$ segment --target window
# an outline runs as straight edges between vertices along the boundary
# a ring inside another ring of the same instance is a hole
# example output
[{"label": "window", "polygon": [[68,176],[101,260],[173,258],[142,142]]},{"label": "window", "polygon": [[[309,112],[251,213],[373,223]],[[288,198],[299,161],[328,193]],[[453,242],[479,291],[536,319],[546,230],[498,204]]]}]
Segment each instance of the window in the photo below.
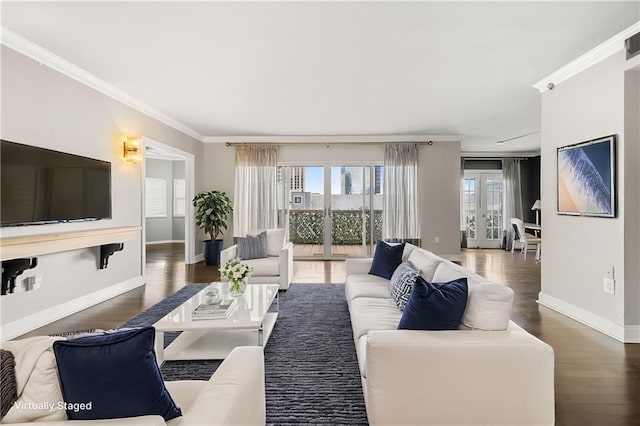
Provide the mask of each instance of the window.
[{"label": "window", "polygon": [[167,217],[167,183],[165,179],[159,178],[153,178],[147,177],[145,180],[145,217],[149,218],[158,217]]},{"label": "window", "polygon": [[174,187],[173,210],[173,216],[185,216],[185,192],[186,194],[185,185],[185,179],[174,179]]}]

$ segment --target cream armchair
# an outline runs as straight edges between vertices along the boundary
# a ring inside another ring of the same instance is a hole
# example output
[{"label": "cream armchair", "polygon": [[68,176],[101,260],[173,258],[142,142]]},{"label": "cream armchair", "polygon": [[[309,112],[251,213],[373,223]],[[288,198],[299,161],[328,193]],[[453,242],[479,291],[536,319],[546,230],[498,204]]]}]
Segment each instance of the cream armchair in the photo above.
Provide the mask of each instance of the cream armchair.
[{"label": "cream armchair", "polygon": [[[281,290],[288,290],[293,274],[293,244],[290,242],[285,242],[285,229],[270,229],[266,231],[266,239],[267,257],[263,258],[242,260],[253,268],[253,274],[247,283],[266,284],[279,284]],[[231,259],[237,258],[237,245],[234,245],[221,252],[221,257],[220,264],[223,265]],[[223,281],[228,279],[221,276]]]},{"label": "cream armchair", "polygon": [[[67,414],[59,405],[63,401],[56,360],[52,348],[53,342],[62,339],[46,336],[39,336],[16,341],[2,342],[2,348],[14,354],[18,399],[0,423],[21,426],[34,424],[42,426],[62,426],[73,424],[88,426],[126,425],[131,426],[178,426],[265,425],[266,419],[264,357],[262,347],[236,347],[232,351],[208,380],[182,380],[165,382],[166,389],[182,412],[181,416],[166,421],[159,415],[93,420],[67,420]],[[45,405],[45,409],[38,408],[38,404]]]}]

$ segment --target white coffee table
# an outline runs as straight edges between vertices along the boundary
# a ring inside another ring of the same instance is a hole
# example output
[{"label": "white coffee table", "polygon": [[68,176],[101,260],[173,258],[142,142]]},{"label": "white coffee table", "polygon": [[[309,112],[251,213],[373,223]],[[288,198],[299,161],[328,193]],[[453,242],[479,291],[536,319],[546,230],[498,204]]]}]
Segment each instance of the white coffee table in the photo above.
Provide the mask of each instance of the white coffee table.
[{"label": "white coffee table", "polygon": [[[223,299],[229,299],[228,283],[212,283],[176,308],[153,325],[156,330],[155,347],[158,364],[166,360],[185,360],[224,359],[235,346],[265,346],[276,322],[279,307],[278,292],[279,284],[248,284],[244,295],[237,298],[237,306],[227,319],[192,320],[192,311],[201,303],[206,292],[213,287],[217,287]],[[182,331],[182,333],[164,349],[164,332]],[[276,307],[275,312],[267,312],[275,299]]]}]

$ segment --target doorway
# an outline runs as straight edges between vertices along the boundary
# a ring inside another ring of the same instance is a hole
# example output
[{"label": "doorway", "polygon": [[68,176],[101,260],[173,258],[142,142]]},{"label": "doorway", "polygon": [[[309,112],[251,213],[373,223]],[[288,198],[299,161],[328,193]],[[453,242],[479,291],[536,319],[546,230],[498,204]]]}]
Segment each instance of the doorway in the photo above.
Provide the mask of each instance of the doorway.
[{"label": "doorway", "polygon": [[285,165],[278,167],[278,196],[280,212],[278,224],[287,230],[289,239],[294,245],[294,257],[300,259],[339,259],[370,256],[373,244],[382,237],[382,195],[384,175],[384,168],[380,165]]},{"label": "doorway", "polygon": [[195,179],[194,158],[192,154],[148,138],[143,138],[144,155],[142,184],[143,192],[142,196],[143,228],[142,236],[143,242],[143,264],[146,264],[146,250],[147,244],[156,243],[172,243],[178,241],[183,241],[184,247],[184,260],[186,264],[196,263],[194,235],[195,226],[192,201],[194,194]]},{"label": "doorway", "polygon": [[462,220],[466,230],[467,242],[467,248],[500,248],[502,244],[503,212],[503,172],[487,171],[465,170],[462,192]]}]

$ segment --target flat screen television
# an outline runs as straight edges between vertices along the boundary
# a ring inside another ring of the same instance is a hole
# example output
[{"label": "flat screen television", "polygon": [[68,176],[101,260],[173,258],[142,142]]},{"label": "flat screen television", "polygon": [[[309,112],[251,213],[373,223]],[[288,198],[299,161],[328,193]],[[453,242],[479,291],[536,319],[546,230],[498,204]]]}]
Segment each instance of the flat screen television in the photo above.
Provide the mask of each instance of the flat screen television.
[{"label": "flat screen television", "polygon": [[8,141],[0,140],[0,217],[1,227],[103,219],[111,218],[112,213],[111,198],[111,162],[104,161],[36,147]]},{"label": "flat screen television", "polygon": [[557,174],[558,214],[609,217],[616,217],[616,134],[605,137],[557,148]]}]

